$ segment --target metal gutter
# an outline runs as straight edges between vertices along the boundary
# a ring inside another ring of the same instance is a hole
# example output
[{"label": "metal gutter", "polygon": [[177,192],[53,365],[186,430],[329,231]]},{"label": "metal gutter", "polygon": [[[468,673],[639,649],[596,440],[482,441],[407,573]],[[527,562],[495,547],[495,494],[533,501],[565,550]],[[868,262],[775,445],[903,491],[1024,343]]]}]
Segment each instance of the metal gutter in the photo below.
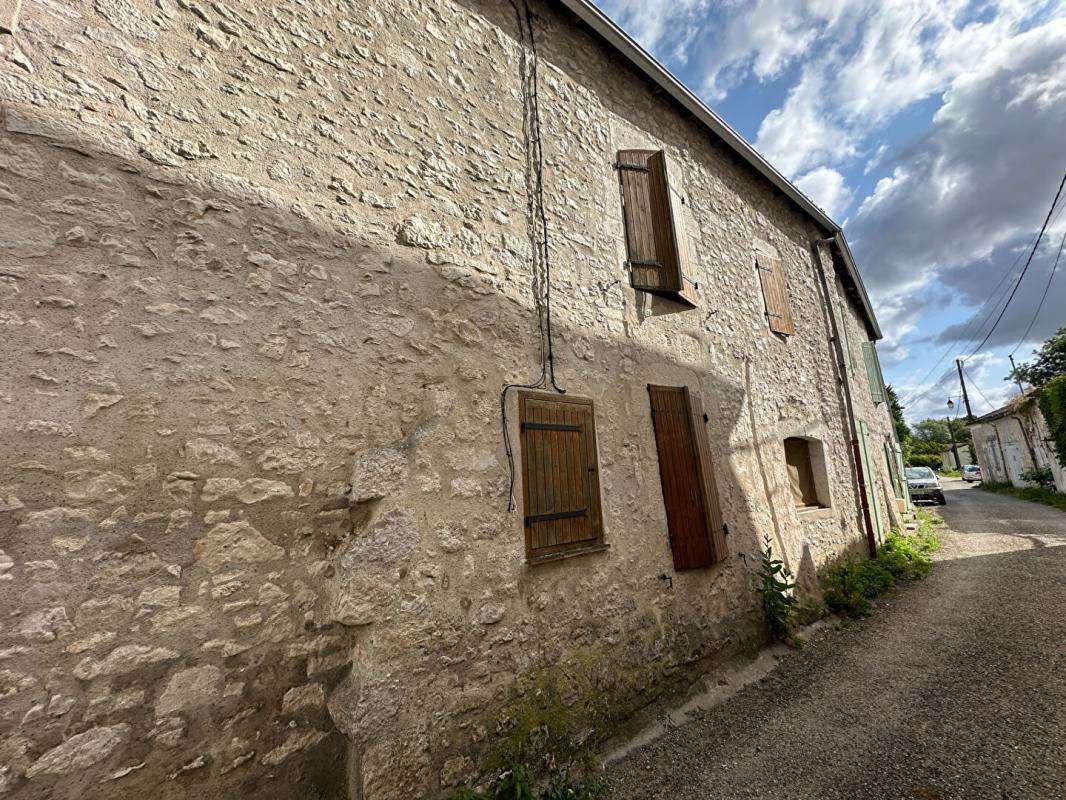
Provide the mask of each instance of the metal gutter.
[{"label": "metal gutter", "polygon": [[767,161],[738,133],[734,130],[608,17],[588,0],[553,0],[570,11],[604,41],[622,55],[639,71],[655,83],[815,221],[827,235],[835,235],[848,278],[855,286],[872,338],[881,339],[882,335],[856,264],[839,225],[835,222]]}]

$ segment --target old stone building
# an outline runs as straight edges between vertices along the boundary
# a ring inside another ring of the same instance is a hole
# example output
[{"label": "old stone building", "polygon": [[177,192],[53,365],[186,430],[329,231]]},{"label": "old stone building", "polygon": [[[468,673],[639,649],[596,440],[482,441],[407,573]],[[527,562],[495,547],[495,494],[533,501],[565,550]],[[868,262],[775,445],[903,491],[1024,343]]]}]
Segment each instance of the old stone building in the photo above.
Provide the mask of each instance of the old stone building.
[{"label": "old stone building", "polygon": [[764,641],[748,570],[766,536],[808,589],[824,560],[880,536],[896,512],[890,424],[872,342],[880,335],[848,247],[834,224],[585,2],[482,0],[309,0],[247,3],[206,0],[0,0],[0,357],[0,795],[15,798],[410,798],[432,796],[514,754],[594,748],[652,704],[682,694],[724,661]]},{"label": "old stone building", "polygon": [[1059,462],[1054,449],[1048,424],[1039,405],[1039,390],[1031,388],[1014,397],[1005,405],[972,420],[968,424],[975,447],[977,462],[981,467],[983,479],[990,482],[1006,483],[1018,487],[1034,485],[1031,478],[1034,471],[1049,470],[1054,487],[1057,491],[1066,492],[1066,466]]}]

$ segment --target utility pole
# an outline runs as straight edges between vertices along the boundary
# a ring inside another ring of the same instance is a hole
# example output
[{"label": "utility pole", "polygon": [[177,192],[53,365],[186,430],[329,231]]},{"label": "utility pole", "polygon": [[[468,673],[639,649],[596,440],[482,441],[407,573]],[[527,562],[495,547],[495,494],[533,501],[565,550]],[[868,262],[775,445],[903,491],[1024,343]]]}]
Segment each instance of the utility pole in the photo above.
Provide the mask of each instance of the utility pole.
[{"label": "utility pole", "polygon": [[1024,394],[1023,386],[1020,380],[1016,375],[1016,370],[1017,370],[1013,356],[1013,354],[1008,355],[1012,368],[1012,373],[1015,377],[1015,381],[1019,389],[1020,393]]},{"label": "utility pole", "polygon": [[962,467],[957,444],[951,423],[951,418],[947,419],[949,433],[951,440],[952,451],[953,451],[956,468],[961,471]]},{"label": "utility pole", "polygon": [[962,392],[967,414],[967,423],[972,422],[974,418],[969,401],[963,372],[962,361],[961,359],[956,359],[956,363],[961,386]]}]

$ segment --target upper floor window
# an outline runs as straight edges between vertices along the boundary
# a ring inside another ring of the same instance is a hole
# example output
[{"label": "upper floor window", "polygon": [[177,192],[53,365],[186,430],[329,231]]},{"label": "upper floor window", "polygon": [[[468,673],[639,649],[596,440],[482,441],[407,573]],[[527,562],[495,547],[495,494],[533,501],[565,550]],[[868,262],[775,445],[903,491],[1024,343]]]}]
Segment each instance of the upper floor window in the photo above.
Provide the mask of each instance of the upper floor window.
[{"label": "upper floor window", "polygon": [[886,391],[875,343],[871,341],[861,342],[862,350],[871,396],[875,404],[886,401]]},{"label": "upper floor window", "polygon": [[781,259],[760,253],[755,261],[764,297],[766,317],[771,331],[785,335],[795,334],[795,326],[790,307],[787,281]]},{"label": "upper floor window", "polygon": [[527,560],[532,563],[551,560],[603,548],[604,544],[593,401],[583,398],[523,392],[519,396],[519,409],[524,508],[524,522]]},{"label": "upper floor window", "polygon": [[691,279],[691,259],[682,210],[684,200],[668,173],[667,157],[663,151],[637,150],[619,150],[616,165],[620,179],[628,263],[632,287],[661,296],[695,309],[697,284]]}]

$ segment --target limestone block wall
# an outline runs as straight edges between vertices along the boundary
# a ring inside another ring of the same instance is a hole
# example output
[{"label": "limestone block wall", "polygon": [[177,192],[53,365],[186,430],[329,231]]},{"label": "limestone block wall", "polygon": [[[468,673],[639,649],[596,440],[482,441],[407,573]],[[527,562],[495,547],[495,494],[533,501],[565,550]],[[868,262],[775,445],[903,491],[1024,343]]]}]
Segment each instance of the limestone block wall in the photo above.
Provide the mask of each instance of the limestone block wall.
[{"label": "limestone block wall", "polygon": [[[44,0],[24,4],[14,34],[4,34],[0,75],[0,560],[0,793],[13,798],[236,797],[406,798],[430,796],[471,775],[533,730],[592,745],[645,705],[678,690],[761,637],[745,562],[767,534],[806,583],[823,560],[860,541],[845,415],[809,242],[821,234],[789,203],[549,4],[535,3],[559,384],[595,401],[607,552],[532,568],[524,563],[521,518],[506,512],[508,477],[500,427],[500,388],[539,374],[521,60],[514,10],[508,2],[383,0],[229,3],[186,0]],[[673,574],[646,391],[648,382],[691,386],[705,401],[732,557],[714,569]],[[665,147],[680,166],[701,292],[700,308],[684,313],[628,288],[614,152],[630,146]],[[832,508],[802,518],[792,509],[780,440],[801,433],[824,441]],[[798,334],[785,340],[768,332],[753,259],[757,248],[772,249],[786,266]]]}]

